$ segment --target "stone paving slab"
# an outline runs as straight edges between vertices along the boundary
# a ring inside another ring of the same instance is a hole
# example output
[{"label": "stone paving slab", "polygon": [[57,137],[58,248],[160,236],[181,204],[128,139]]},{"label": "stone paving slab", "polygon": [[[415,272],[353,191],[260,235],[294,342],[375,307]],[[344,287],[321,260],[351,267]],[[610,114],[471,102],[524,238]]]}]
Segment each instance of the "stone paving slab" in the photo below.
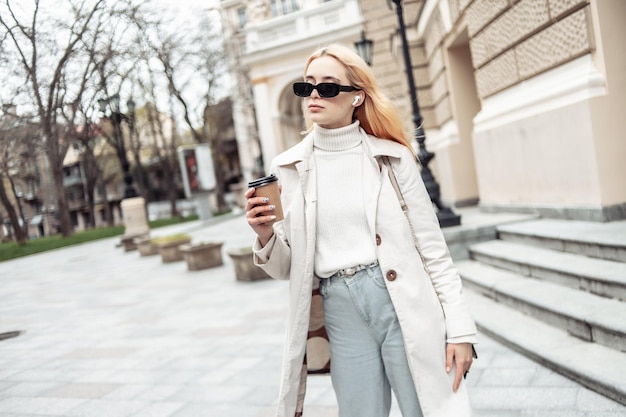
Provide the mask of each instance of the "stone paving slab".
[{"label": "stone paving slab", "polygon": [[[184,261],[163,265],[158,256],[140,257],[137,252],[125,252],[115,245],[119,239],[107,239],[0,263],[0,332],[22,330],[21,336],[0,341],[0,417],[98,416],[115,417],[271,417],[277,397],[287,303],[288,282],[269,280],[241,282],[235,280],[233,264],[226,255],[227,249],[251,244],[252,234],[242,217],[233,217],[221,222],[196,222],[155,230],[152,235],[187,232],[196,240],[224,240],[224,265],[203,271],[187,271]],[[626,415],[626,408],[550,371],[486,337],[480,335],[479,356],[467,380],[477,417],[523,416],[614,417]],[[337,417],[336,405],[329,376],[311,377],[305,408],[307,417]],[[392,417],[401,416],[394,405]]]}]

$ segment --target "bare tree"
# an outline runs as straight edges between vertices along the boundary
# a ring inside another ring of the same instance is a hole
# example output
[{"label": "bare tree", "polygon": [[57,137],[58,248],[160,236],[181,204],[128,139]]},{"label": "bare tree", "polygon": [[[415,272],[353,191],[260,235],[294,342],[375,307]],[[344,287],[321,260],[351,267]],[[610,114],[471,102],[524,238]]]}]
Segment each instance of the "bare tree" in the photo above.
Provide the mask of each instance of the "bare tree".
[{"label": "bare tree", "polygon": [[165,188],[168,194],[167,197],[170,204],[170,208],[171,216],[174,217],[179,215],[176,203],[178,195],[176,184],[176,179],[180,176],[177,168],[176,155],[176,149],[178,145],[177,135],[173,124],[170,134],[166,136],[160,114],[153,104],[146,107],[146,113],[147,121],[153,141],[151,146],[154,157],[158,162],[163,172],[163,177]]},{"label": "bare tree", "polygon": [[[223,76],[225,71],[222,46],[217,27],[212,19],[205,17],[198,22],[195,32],[188,29],[184,32],[169,32],[165,30],[158,30],[152,34],[147,34],[146,41],[161,66],[162,74],[166,81],[170,95],[177,101],[181,110],[183,120],[197,143],[208,143],[211,148],[216,180],[216,188],[215,192],[218,211],[226,210],[228,206],[224,197],[224,179],[220,169],[219,148],[209,132],[210,126],[209,121],[205,117],[205,109],[216,102],[216,92],[215,85]],[[201,96],[196,107],[192,105],[193,95]]]},{"label": "bare tree", "polygon": [[3,106],[3,116],[0,123],[0,202],[9,217],[16,241],[20,244],[24,244],[27,239],[27,219],[19,200],[29,193],[31,186],[37,179],[37,174],[34,164],[38,152],[36,140],[36,132],[34,126],[16,115],[13,110],[13,106]]},{"label": "bare tree", "polygon": [[19,203],[17,209],[12,203],[5,184],[9,184],[15,195],[15,187],[12,179],[9,173],[10,168],[9,165],[10,155],[13,154],[13,148],[16,143],[9,138],[10,133],[2,128],[0,131],[0,202],[4,208],[9,218],[16,242],[21,245],[25,244],[27,239],[27,235],[24,229],[20,224],[20,216],[24,225],[24,215],[20,208]]},{"label": "bare tree", "polygon": [[84,188],[87,199],[88,209],[88,226],[92,228],[96,227],[95,212],[95,189],[102,176],[102,169],[100,165],[101,159],[98,154],[102,149],[99,142],[100,137],[98,134],[98,126],[85,117],[84,122],[82,127],[76,131],[74,138],[74,147],[79,156],[83,174],[84,184]]},{"label": "bare tree", "polygon": [[12,228],[12,230],[15,235],[15,239],[18,244],[23,245],[26,243],[26,234],[21,226],[20,227],[19,219],[14,206],[11,204],[3,181],[0,181],[0,201],[7,212]]},{"label": "bare tree", "polygon": [[[86,85],[85,77],[89,75],[94,64],[92,58],[82,53],[83,42],[89,35],[90,29],[101,27],[104,23],[104,0],[92,2],[86,0],[76,3],[69,1],[72,13],[72,22],[68,25],[50,16],[41,17],[40,0],[33,0],[31,16],[19,14],[10,0],[5,0],[4,9],[0,14],[0,25],[4,28],[21,65],[38,117],[56,192],[56,199],[61,231],[64,236],[68,236],[73,232],[66,195],[64,191],[62,170],[64,157],[70,144],[66,138],[68,126],[60,125],[59,117],[66,110],[66,106],[75,107],[80,100]],[[66,120],[73,120],[74,115],[66,116]],[[60,44],[62,38],[66,40],[65,44]],[[68,36],[60,36],[61,32]]]},{"label": "bare tree", "polygon": [[[77,130],[85,121],[80,119],[79,109],[86,93],[98,88],[95,76],[102,61],[121,54],[119,50],[126,46],[120,34],[141,15],[141,5],[131,0],[60,0],[54,4],[37,0],[31,2],[4,0],[0,10],[0,27],[6,31],[6,36],[2,42],[17,60],[5,62],[18,62],[30,104],[36,111],[50,167],[56,195],[56,204],[61,230],[64,236],[72,234],[72,225],[63,184],[62,168],[66,153]],[[66,13],[55,13],[62,9]]]},{"label": "bare tree", "polygon": [[[143,145],[150,135],[155,146],[151,152],[159,157],[168,182],[169,198],[175,213],[179,172],[176,161],[176,151],[181,135],[174,120],[183,120],[196,143],[209,143],[212,149],[216,171],[218,211],[226,207],[223,196],[224,182],[220,168],[219,147],[204,109],[216,103],[216,86],[224,71],[221,45],[217,26],[207,18],[185,27],[185,31],[161,22],[163,13],[148,14],[148,1],[122,0],[57,0],[53,3],[36,0],[0,0],[0,77],[14,85],[20,104],[32,109],[36,116],[55,200],[54,204],[63,236],[69,236],[73,230],[63,180],[63,164],[69,147],[75,144],[83,151],[83,169],[87,174],[86,188],[90,206],[93,206],[93,188],[98,188],[104,195],[106,182],[115,177],[110,169],[103,171],[103,163],[91,159],[104,157],[91,151],[96,122],[100,126],[99,134],[108,141],[121,163],[126,159],[126,150],[131,150],[141,194],[148,198],[148,186],[141,162],[148,152]],[[114,136],[104,119],[98,120],[93,110],[97,96],[104,98],[119,94],[128,99],[139,90],[140,97],[149,98],[152,107],[146,106],[147,99],[139,104],[145,124],[152,126],[140,133],[135,122],[121,143],[119,134]],[[163,126],[164,116],[172,122],[172,134]],[[106,217],[112,222],[111,212]]]},{"label": "bare tree", "polygon": [[[134,76],[134,84],[147,102],[140,110],[135,128],[136,132],[135,140],[131,143],[133,155],[137,163],[143,158],[150,160],[152,166],[157,166],[160,172],[159,181],[162,189],[166,190],[166,197],[170,204],[170,211],[172,218],[179,215],[177,204],[180,176],[176,158],[176,149],[179,144],[179,137],[176,126],[175,115],[171,110],[173,101],[170,95],[158,94],[168,90],[167,83],[162,79],[160,69],[154,65],[154,50],[146,40],[148,35],[144,34],[135,43],[140,46],[136,52],[136,58]],[[146,173],[142,170],[137,172],[143,178],[148,177]],[[157,22],[153,27],[157,28],[162,26]],[[169,124],[169,131],[165,125],[165,124]],[[144,27],[152,27],[150,24]],[[146,190],[148,185],[146,180]]]}]

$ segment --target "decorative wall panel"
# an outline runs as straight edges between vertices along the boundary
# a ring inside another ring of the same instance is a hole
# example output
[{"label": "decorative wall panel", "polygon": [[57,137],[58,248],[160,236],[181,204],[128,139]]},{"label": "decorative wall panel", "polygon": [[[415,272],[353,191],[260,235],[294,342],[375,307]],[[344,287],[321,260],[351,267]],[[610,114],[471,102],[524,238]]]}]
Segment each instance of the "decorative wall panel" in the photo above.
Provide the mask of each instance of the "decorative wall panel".
[{"label": "decorative wall panel", "polygon": [[519,76],[517,72],[515,53],[511,50],[506,52],[480,69],[476,71],[477,89],[480,97],[484,98],[511,85],[519,81]]},{"label": "decorative wall panel", "polygon": [[580,10],[537,34],[515,48],[520,75],[523,79],[548,69],[556,65],[567,61],[591,50],[590,31],[587,15],[587,8]]},{"label": "decorative wall panel", "polygon": [[420,106],[420,112],[422,116],[423,122],[423,128],[426,129],[432,129],[438,127],[436,115],[432,108],[424,108]]},{"label": "decorative wall panel", "polygon": [[433,13],[425,31],[425,44],[426,56],[429,58],[436,48],[440,45],[444,35],[444,31],[443,24],[441,20],[441,16],[437,7],[437,11]]},{"label": "decorative wall panel", "polygon": [[440,126],[447,121],[452,118],[449,96],[445,96],[436,106],[434,110],[436,118],[436,122],[438,126]]},{"label": "decorative wall panel", "polygon": [[468,6],[472,1],[473,0],[458,0],[459,9],[462,14]]},{"label": "decorative wall panel", "polygon": [[[474,65],[477,68],[483,65],[490,59],[508,49],[549,21],[549,17],[547,0],[523,0],[510,9],[477,35],[472,42],[472,53]],[[474,48],[476,48],[476,54],[474,54]]]},{"label": "decorative wall panel", "polygon": [[[414,66],[419,66],[427,64],[427,58],[424,43],[420,42],[419,44],[409,44],[412,64]],[[402,53],[400,49],[398,52],[400,56]],[[399,41],[400,46],[402,41]]]},{"label": "decorative wall panel", "polygon": [[474,36],[479,31],[485,27],[487,23],[488,23],[509,7],[509,0],[476,0],[466,9],[466,20],[468,27],[469,36]]},{"label": "decorative wall panel", "polygon": [[432,80],[440,73],[444,70],[444,66],[442,48],[438,48],[432,55],[430,59],[429,66],[429,76]]},{"label": "decorative wall panel", "polygon": [[431,89],[433,98],[436,103],[444,96],[448,94],[448,89],[445,74],[440,72],[440,75],[435,78],[432,83]]},{"label": "decorative wall panel", "polygon": [[449,4],[450,18],[453,25],[456,24],[461,14],[459,7],[459,0],[449,0],[448,2]]},{"label": "decorative wall panel", "polygon": [[418,97],[418,102],[421,108],[422,107],[434,107],[434,105],[435,101],[434,101],[431,89],[419,89],[418,87],[417,91]]},{"label": "decorative wall panel", "polygon": [[549,0],[550,15],[552,19],[554,19],[564,12],[577,6],[584,4],[588,4],[590,2],[587,0]]},{"label": "decorative wall panel", "polygon": [[471,53],[472,59],[472,63],[474,68],[479,68],[480,66],[488,61],[489,57],[488,39],[484,32],[481,32],[475,37],[470,40]]},{"label": "decorative wall panel", "polygon": [[431,81],[428,71],[428,67],[421,67],[413,69],[415,70],[413,71],[416,88],[426,88],[430,87]]}]

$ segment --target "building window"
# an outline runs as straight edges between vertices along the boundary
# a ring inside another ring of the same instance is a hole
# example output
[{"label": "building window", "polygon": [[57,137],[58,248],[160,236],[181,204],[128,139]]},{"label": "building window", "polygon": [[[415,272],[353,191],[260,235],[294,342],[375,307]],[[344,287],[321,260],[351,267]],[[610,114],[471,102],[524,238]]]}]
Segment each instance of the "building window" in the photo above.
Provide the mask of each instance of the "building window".
[{"label": "building window", "polygon": [[291,13],[300,10],[300,0],[271,0],[270,4],[272,16],[274,17]]},{"label": "building window", "polygon": [[246,26],[247,22],[246,8],[239,8],[237,11],[238,21],[240,30]]}]

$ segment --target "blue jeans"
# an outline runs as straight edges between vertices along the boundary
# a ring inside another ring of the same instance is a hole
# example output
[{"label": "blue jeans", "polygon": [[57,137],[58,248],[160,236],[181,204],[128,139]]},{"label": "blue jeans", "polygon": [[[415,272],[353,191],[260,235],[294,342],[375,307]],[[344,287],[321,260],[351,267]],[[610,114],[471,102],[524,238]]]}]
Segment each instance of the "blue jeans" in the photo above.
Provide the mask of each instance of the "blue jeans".
[{"label": "blue jeans", "polygon": [[404,417],[423,417],[407,360],[401,329],[380,268],[378,265],[361,270],[352,276],[340,277],[336,275],[320,280],[320,291],[324,299],[325,325],[330,339],[331,377],[339,408],[339,417],[388,417],[390,410],[392,389]]}]

